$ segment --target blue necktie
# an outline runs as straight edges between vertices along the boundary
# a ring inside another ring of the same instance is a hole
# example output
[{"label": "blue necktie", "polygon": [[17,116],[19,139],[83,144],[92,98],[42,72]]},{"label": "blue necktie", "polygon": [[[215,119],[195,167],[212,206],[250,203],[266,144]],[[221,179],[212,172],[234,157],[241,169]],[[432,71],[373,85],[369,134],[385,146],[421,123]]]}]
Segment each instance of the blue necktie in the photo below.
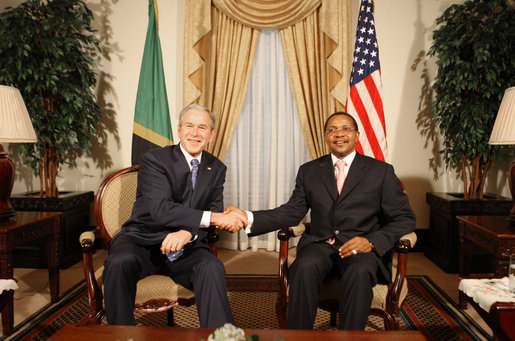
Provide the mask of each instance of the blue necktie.
[{"label": "blue necktie", "polygon": [[[192,184],[192,188],[195,189],[197,177],[199,166],[199,162],[196,158],[191,160],[192,170],[192,179],[191,177]],[[183,254],[184,248],[182,248],[182,249],[175,252],[168,253],[166,254],[170,261],[174,261],[178,258]]]},{"label": "blue necktie", "polygon": [[193,159],[191,160],[192,170],[192,175],[191,179],[192,183],[192,188],[195,189],[197,177],[199,166],[199,162],[197,159]]}]

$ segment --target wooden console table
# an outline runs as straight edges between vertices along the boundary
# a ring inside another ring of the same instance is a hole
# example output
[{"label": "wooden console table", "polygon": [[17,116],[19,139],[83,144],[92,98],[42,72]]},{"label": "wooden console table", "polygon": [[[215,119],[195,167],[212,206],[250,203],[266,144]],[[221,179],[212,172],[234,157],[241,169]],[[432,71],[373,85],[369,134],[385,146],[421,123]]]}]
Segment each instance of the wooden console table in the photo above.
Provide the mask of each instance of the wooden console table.
[{"label": "wooden console table", "polygon": [[509,264],[509,257],[511,250],[515,250],[515,227],[510,225],[506,216],[456,216],[460,223],[459,229],[460,239],[459,277],[466,277],[470,275],[472,245],[475,244],[480,246],[493,254],[496,259],[496,268],[495,277],[507,276]]},{"label": "wooden console table", "polygon": [[[50,340],[84,341],[97,340],[132,340],[136,341],[153,340],[167,340],[197,341],[202,339],[207,340],[208,336],[215,330],[208,328],[153,327],[147,326],[120,326],[102,325],[84,326],[66,325],[50,338]],[[275,329],[262,330],[260,329],[243,329],[246,336],[257,334],[260,341],[274,340],[280,338],[287,340],[319,340],[330,341],[353,340],[376,340],[387,341],[408,340],[412,341],[427,340],[421,331],[374,331],[312,330],[297,330]]]},{"label": "wooden console table", "polygon": [[[58,246],[58,236],[60,228],[59,219],[61,212],[16,212],[16,216],[12,217],[11,219],[0,222],[0,279],[13,279],[13,270],[14,258],[12,253],[15,246],[21,245],[40,238],[45,238],[47,253],[51,299],[51,303],[58,302],[59,290]],[[13,292],[12,290],[7,298],[8,302],[2,311],[2,316],[3,334],[8,335],[13,332],[14,314]]]}]

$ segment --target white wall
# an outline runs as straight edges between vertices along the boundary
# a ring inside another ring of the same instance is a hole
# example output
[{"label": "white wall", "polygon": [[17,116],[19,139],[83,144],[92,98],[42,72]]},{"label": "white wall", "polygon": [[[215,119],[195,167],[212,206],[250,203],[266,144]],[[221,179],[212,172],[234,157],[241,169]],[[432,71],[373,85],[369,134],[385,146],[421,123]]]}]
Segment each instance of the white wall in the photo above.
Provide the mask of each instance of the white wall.
[{"label": "white wall", "polygon": [[[429,160],[439,148],[439,141],[427,140],[416,123],[423,120],[420,97],[424,88],[434,78],[435,66],[425,55],[431,43],[431,35],[435,20],[454,0],[375,0],[375,17],[383,82],[384,102],[389,150],[388,161],[394,165],[397,173],[407,188],[412,206],[417,216],[417,228],[427,228],[429,209],[425,202],[425,193],[429,191],[462,191],[462,184],[453,172],[447,172],[441,160],[437,171],[438,179],[434,180],[435,172],[431,169]],[[62,169],[58,182],[60,190],[91,190],[96,191],[103,178],[113,171],[130,165],[132,130],[135,98],[148,19],[147,0],[112,0],[102,5],[100,0],[86,0],[95,15],[99,35],[110,47],[110,61],[104,61],[101,71],[111,76],[110,85],[112,90],[104,93],[105,101],[111,105],[112,119],[106,119],[110,132],[106,141],[100,141],[106,152],[99,148],[95,152],[95,158],[83,157],[75,169]],[[178,111],[182,108],[182,69],[183,33],[185,0],[158,0],[161,41],[171,116],[175,137]],[[510,196],[506,175],[507,164],[493,167],[487,186],[487,191]],[[27,173],[21,165],[17,165],[19,176],[15,182],[13,194],[39,188],[39,180],[20,176]],[[1,7],[19,4],[21,0],[2,0]],[[354,14],[354,30],[359,0],[352,0]],[[416,67],[412,67],[420,54],[421,59]],[[103,160],[99,167],[98,159]]]}]

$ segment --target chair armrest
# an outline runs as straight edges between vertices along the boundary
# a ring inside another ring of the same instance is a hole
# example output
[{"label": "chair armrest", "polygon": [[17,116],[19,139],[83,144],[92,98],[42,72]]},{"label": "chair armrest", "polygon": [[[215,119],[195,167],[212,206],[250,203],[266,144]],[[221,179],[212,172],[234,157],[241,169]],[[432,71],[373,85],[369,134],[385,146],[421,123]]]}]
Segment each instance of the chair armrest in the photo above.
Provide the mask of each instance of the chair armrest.
[{"label": "chair armrest", "polygon": [[281,229],[278,233],[277,237],[280,241],[279,260],[279,268],[280,294],[283,290],[286,295],[287,281],[288,257],[288,243],[290,238],[301,235],[306,229],[306,224],[300,223],[299,225]]},{"label": "chair armrest", "polygon": [[219,230],[214,226],[210,226],[208,230],[208,232],[207,241],[211,250],[213,254],[217,257],[217,248],[216,243],[219,239]]},{"label": "chair armrest", "polygon": [[93,231],[82,232],[79,238],[82,254],[82,259],[84,276],[87,284],[87,288],[90,300],[90,306],[89,321],[100,321],[102,317],[99,312],[103,311],[102,307],[103,295],[95,276],[93,265],[93,259],[95,235]]},{"label": "chair armrest", "polygon": [[276,304],[276,311],[278,318],[280,328],[286,328],[287,324],[286,312],[288,280],[287,276],[288,268],[288,243],[290,238],[299,236],[309,227],[309,223],[300,223],[299,225],[282,229],[278,233],[278,239],[280,240],[279,261],[278,279],[279,283],[279,287],[278,298]]},{"label": "chair armrest", "polygon": [[293,230],[292,232],[291,228],[284,228],[279,231],[277,236],[280,241],[288,243],[289,239],[295,236]]},{"label": "chair armrest", "polygon": [[290,238],[296,236],[291,228],[284,228],[279,231],[277,236],[280,241],[279,256],[278,283],[279,287],[278,294],[276,304],[276,314],[278,319],[279,327],[282,328],[287,328],[287,318],[286,314],[287,308],[287,295],[288,281],[287,277],[288,267],[288,242]]},{"label": "chair armrest", "polygon": [[214,243],[216,243],[219,239],[219,230],[214,226],[210,226],[208,229],[208,233],[207,240],[209,244]]},{"label": "chair armrest", "polygon": [[290,238],[302,235],[307,228],[308,228],[310,223],[302,223],[302,221],[299,225],[281,229],[278,233],[278,239],[280,240],[279,261],[279,269],[280,293],[284,291],[285,296],[286,295],[287,281],[288,257],[288,243]]},{"label": "chair armrest", "polygon": [[79,236],[79,240],[81,247],[81,249],[83,253],[85,252],[90,253],[94,251],[94,244],[96,237],[95,238],[95,233],[92,231],[85,231]]},{"label": "chair armrest", "polygon": [[278,239],[281,241],[285,241],[287,242],[290,238],[302,235],[307,228],[308,226],[309,228],[310,223],[300,223],[299,225],[281,229],[278,233]]},{"label": "chair armrest", "polygon": [[397,252],[397,271],[394,279],[386,299],[388,304],[386,304],[387,310],[391,307],[396,310],[394,311],[387,311],[391,314],[395,314],[397,317],[399,313],[400,295],[405,281],[407,268],[407,261],[408,253],[416,242],[417,238],[416,233],[412,232],[408,234],[403,236],[397,243],[395,247],[395,251]]},{"label": "chair armrest", "polygon": [[412,232],[403,236],[402,236],[396,246],[396,251],[399,253],[407,254],[414,246],[415,245],[417,240],[417,236],[415,232]]}]

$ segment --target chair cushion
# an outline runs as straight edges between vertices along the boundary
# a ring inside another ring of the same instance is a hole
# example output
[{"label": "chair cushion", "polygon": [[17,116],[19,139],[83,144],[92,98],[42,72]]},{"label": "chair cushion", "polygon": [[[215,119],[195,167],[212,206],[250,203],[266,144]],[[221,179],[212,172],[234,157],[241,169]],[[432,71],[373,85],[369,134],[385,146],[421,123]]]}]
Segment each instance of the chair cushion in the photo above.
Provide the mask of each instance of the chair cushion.
[{"label": "chair cushion", "polygon": [[[151,275],[139,281],[138,280],[136,292],[135,304],[142,304],[153,299],[166,299],[172,301],[179,299],[190,299],[194,297],[193,291],[187,289],[173,281],[170,277],[161,275]],[[95,271],[95,276],[103,291],[102,275],[104,267],[103,266]]]},{"label": "chair cushion", "polygon": [[137,287],[135,304],[141,304],[152,299],[167,299],[171,301],[177,300],[178,298],[189,299],[194,297],[194,293],[173,281],[172,279],[167,276],[157,275],[151,275],[137,282]]}]

